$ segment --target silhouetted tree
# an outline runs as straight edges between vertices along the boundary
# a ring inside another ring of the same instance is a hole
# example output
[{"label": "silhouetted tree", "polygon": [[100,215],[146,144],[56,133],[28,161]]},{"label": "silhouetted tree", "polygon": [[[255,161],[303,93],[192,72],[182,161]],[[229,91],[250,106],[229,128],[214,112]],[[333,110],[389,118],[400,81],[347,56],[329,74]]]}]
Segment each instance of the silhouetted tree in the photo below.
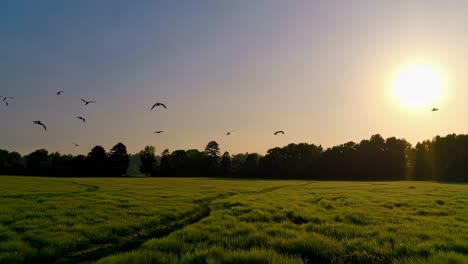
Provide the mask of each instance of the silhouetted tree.
[{"label": "silhouetted tree", "polygon": [[247,157],[248,153],[242,154],[244,153],[240,153],[240,154],[233,155],[231,160],[232,168],[233,173],[238,177],[242,177],[242,170]]},{"label": "silhouetted tree", "polygon": [[185,150],[176,150],[171,153],[170,158],[170,162],[172,170],[174,176],[187,176],[188,170],[188,161],[187,154]]},{"label": "silhouetted tree", "polygon": [[24,162],[23,158],[19,153],[15,152],[10,152],[7,157],[7,161],[6,174],[15,175],[20,175],[24,174]]},{"label": "silhouetted tree", "polygon": [[321,158],[320,165],[320,170],[321,170],[319,178],[321,179],[336,180],[349,180],[358,179],[359,171],[359,167],[357,164],[357,150],[358,144],[353,142],[349,142],[344,144],[332,147],[326,150],[323,154]]},{"label": "silhouetted tree", "polygon": [[72,162],[73,156],[69,155],[62,155],[57,152],[53,153],[49,155],[50,164],[50,168],[48,174],[48,175],[52,176],[61,177],[72,176],[72,170],[71,172]]},{"label": "silhouetted tree", "polygon": [[156,151],[154,146],[147,146],[140,152],[139,156],[141,161],[140,172],[146,175],[147,176],[153,176],[156,174],[157,166]]},{"label": "silhouetted tree", "polygon": [[205,159],[204,153],[198,150],[194,149],[191,149],[186,151],[187,162],[186,166],[187,170],[187,176],[203,176],[204,170],[204,157]]},{"label": "silhouetted tree", "polygon": [[72,175],[73,176],[87,176],[87,160],[86,156],[82,155],[78,155],[78,156],[73,157],[71,161]]},{"label": "silhouetted tree", "polygon": [[461,135],[452,134],[442,137],[438,136],[433,139],[432,146],[433,146],[435,174],[436,179],[440,181],[461,182],[468,182],[468,135]]},{"label": "silhouetted tree", "polygon": [[411,148],[411,144],[404,139],[396,139],[395,137],[391,137],[386,139],[385,144],[385,156],[384,165],[383,169],[382,174],[385,180],[404,180],[409,178],[408,169],[409,165],[408,156],[410,152]]},{"label": "silhouetted tree", "polygon": [[95,146],[90,152],[87,157],[86,159],[87,167],[87,175],[92,176],[100,176],[100,177],[109,175],[109,160],[105,150],[102,146]]},{"label": "silhouetted tree", "polygon": [[19,153],[15,152],[9,152],[5,150],[0,150],[0,175],[20,175],[24,174],[24,164],[22,156]]},{"label": "silhouetted tree", "polygon": [[241,176],[243,177],[252,178],[256,176],[258,171],[258,168],[261,156],[257,153],[248,153],[246,157],[245,161],[242,167],[241,168]]},{"label": "silhouetted tree", "polygon": [[232,170],[231,157],[229,153],[230,152],[224,152],[224,153],[221,158],[221,162],[220,166],[221,174],[225,176],[229,176],[232,174]]},{"label": "silhouetted tree", "polygon": [[[203,153],[196,149],[186,150],[177,150],[171,153],[167,150],[162,152],[159,174],[166,176],[179,176],[232,175],[240,177],[255,177],[342,180],[402,180],[406,179],[460,182],[468,182],[468,135],[459,135],[453,134],[418,143],[413,149],[406,140],[393,137],[385,139],[378,134],[358,143],[350,142],[329,148],[324,152],[320,146],[305,143],[299,144],[290,144],[284,147],[270,149],[264,157],[255,153],[238,154],[231,157],[226,151],[220,160],[219,144],[214,141],[209,142]],[[101,146],[95,146],[87,156],[62,155],[56,152],[49,155],[44,149],[34,151],[23,158],[19,153],[0,150],[0,174],[5,175],[72,176],[93,176],[124,175],[129,166],[129,156],[124,145],[120,143],[111,149],[109,156]],[[131,157],[142,161],[142,173],[154,175],[157,167],[157,158],[153,147],[147,147],[141,153]]]},{"label": "silhouetted tree", "polygon": [[28,174],[29,175],[42,176],[46,176],[49,168],[49,162],[48,151],[44,149],[40,149],[31,153],[25,157],[26,163],[26,170]]},{"label": "silhouetted tree", "polygon": [[282,148],[276,148],[268,150],[267,155],[260,160],[260,169],[261,173],[264,177],[283,178],[299,178],[303,179],[308,178],[317,178],[318,176],[319,161],[323,151],[321,146],[318,146],[305,143],[299,144],[290,144]]},{"label": "silhouetted tree", "polygon": [[160,173],[163,176],[168,176],[172,175],[171,159],[171,155],[170,154],[169,149],[165,149],[161,154]]},{"label": "silhouetted tree", "polygon": [[204,151],[206,159],[206,170],[209,175],[216,175],[219,171],[219,167],[220,151],[219,144],[215,141],[210,141],[205,148],[205,151]]},{"label": "silhouetted tree", "polygon": [[129,165],[129,156],[125,145],[121,143],[118,143],[111,149],[109,153],[110,175],[113,176],[120,176],[125,175]]}]

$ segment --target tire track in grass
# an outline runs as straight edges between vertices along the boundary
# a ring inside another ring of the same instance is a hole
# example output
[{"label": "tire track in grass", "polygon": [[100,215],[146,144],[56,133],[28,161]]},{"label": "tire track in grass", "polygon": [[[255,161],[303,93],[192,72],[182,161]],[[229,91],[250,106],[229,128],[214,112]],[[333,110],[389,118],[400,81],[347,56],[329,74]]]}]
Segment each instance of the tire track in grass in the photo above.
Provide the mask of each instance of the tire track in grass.
[{"label": "tire track in grass", "polygon": [[286,185],[271,187],[257,191],[240,193],[230,193],[218,195],[214,197],[209,197],[195,200],[194,203],[199,206],[199,210],[174,222],[151,228],[144,228],[137,232],[123,238],[117,243],[110,243],[102,245],[96,245],[87,249],[69,254],[54,262],[58,264],[69,263],[86,263],[96,261],[100,259],[114,254],[126,252],[139,248],[142,244],[150,239],[157,238],[161,238],[169,235],[174,232],[190,225],[196,224],[211,215],[211,210],[210,206],[214,201],[231,197],[240,194],[261,194],[275,191],[276,190],[289,187],[305,186],[311,184],[310,182],[304,184]]},{"label": "tire track in grass", "polygon": [[195,212],[176,221],[150,228],[145,228],[141,229],[137,232],[122,238],[118,243],[111,243],[100,245],[96,245],[87,249],[69,254],[55,261],[56,264],[69,263],[88,263],[113,254],[127,252],[140,247],[145,242],[150,239],[164,237],[172,233],[189,225],[195,224],[211,215],[211,209],[209,205],[214,201],[218,199],[224,199],[235,195],[238,193],[230,193],[209,198],[199,199],[193,202],[200,207]]}]

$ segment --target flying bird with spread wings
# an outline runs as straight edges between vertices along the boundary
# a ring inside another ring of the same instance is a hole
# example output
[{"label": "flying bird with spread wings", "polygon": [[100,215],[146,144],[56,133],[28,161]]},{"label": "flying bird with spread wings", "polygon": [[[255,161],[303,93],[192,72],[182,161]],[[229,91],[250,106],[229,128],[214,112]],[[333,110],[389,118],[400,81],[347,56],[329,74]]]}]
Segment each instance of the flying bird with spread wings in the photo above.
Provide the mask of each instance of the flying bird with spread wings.
[{"label": "flying bird with spread wings", "polygon": [[154,134],[160,134],[164,132],[165,131],[160,130],[159,131],[155,131]]},{"label": "flying bird with spread wings", "polygon": [[79,147],[79,144],[75,143],[72,144],[76,147]]},{"label": "flying bird with spread wings", "polygon": [[434,112],[440,110],[437,108],[433,108],[430,110]]},{"label": "flying bird with spread wings", "polygon": [[91,103],[96,103],[96,101],[88,101],[81,98],[81,102],[82,100],[85,104],[86,105],[90,104]]},{"label": "flying bird with spread wings", "polygon": [[46,131],[47,131],[47,127],[40,121],[33,121],[34,124],[42,126],[45,130]]},{"label": "flying bird with spread wings", "polygon": [[279,134],[283,134],[284,135],[285,134],[284,131],[280,130],[281,131],[276,131],[274,134],[275,136]]},{"label": "flying bird with spread wings", "polygon": [[65,92],[63,91],[59,91],[55,93],[57,94],[55,95],[60,95]]},{"label": "flying bird with spread wings", "polygon": [[231,135],[233,132],[237,132],[235,131],[230,131],[226,133],[227,136]]},{"label": "flying bird with spread wings", "polygon": [[165,107],[163,108],[167,109],[166,105],[162,103],[156,102],[158,103],[156,103],[152,106],[150,110],[152,110],[157,107],[160,106]]},{"label": "flying bird with spread wings", "polygon": [[86,121],[86,119],[80,116],[79,116],[75,118],[82,120],[80,121],[83,121],[84,124]]},{"label": "flying bird with spread wings", "polygon": [[14,97],[3,97],[3,102],[7,105],[5,106],[9,106],[9,104],[7,100],[10,99],[14,99]]}]

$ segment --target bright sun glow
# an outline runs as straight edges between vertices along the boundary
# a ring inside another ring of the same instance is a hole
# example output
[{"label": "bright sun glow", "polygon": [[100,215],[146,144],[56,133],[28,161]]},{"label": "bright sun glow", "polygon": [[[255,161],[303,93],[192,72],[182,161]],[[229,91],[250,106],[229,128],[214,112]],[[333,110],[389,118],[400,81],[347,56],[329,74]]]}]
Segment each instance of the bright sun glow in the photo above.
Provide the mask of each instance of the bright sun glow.
[{"label": "bright sun glow", "polygon": [[433,104],[440,94],[442,85],[442,80],[439,74],[430,67],[423,65],[415,65],[402,70],[395,79],[394,84],[394,93],[397,99],[404,105],[411,107],[424,107]]}]

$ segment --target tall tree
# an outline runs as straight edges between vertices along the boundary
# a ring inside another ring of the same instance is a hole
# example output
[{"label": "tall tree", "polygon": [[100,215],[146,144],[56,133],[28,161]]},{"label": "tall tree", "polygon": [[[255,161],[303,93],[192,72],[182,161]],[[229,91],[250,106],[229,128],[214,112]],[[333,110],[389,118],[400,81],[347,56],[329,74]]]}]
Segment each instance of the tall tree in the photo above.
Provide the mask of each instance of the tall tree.
[{"label": "tall tree", "polygon": [[15,152],[9,152],[5,150],[0,150],[0,175],[20,175],[24,174],[24,164],[22,156],[19,153]]},{"label": "tall tree", "polygon": [[246,157],[245,161],[241,169],[241,177],[253,178],[254,177],[258,176],[257,174],[259,163],[261,156],[257,153],[248,153]]},{"label": "tall tree", "polygon": [[204,153],[196,149],[190,149],[186,151],[187,162],[186,167],[187,165],[187,171],[188,175],[195,176],[203,176],[203,172],[204,158],[205,158]]},{"label": "tall tree", "polygon": [[230,152],[224,152],[224,153],[221,158],[221,162],[220,166],[221,174],[225,176],[229,176],[232,174],[232,170],[231,157],[229,153]]},{"label": "tall tree", "polygon": [[26,169],[28,174],[30,175],[41,176],[45,176],[47,175],[50,163],[49,162],[48,151],[44,149],[40,149],[33,152],[26,156]]},{"label": "tall tree", "polygon": [[125,175],[129,165],[129,156],[125,145],[121,143],[118,143],[111,149],[109,153],[110,173],[111,176],[120,176]]},{"label": "tall tree", "polygon": [[71,161],[71,175],[74,176],[83,176],[90,175],[86,173],[88,173],[87,162],[87,157],[83,155],[79,155],[74,157],[73,157]]},{"label": "tall tree", "polygon": [[210,141],[205,148],[205,151],[204,151],[206,159],[206,172],[210,175],[215,175],[218,173],[219,169],[220,150],[219,145],[216,141]]},{"label": "tall tree", "polygon": [[231,162],[232,168],[233,173],[237,176],[242,177],[242,170],[247,157],[248,153],[239,153],[241,154],[236,154],[232,156]]},{"label": "tall tree", "polygon": [[175,176],[187,176],[188,170],[188,161],[187,154],[185,150],[176,150],[171,153],[170,157],[170,161],[171,167]]},{"label": "tall tree", "polygon": [[156,174],[157,166],[156,151],[154,146],[146,146],[139,154],[141,163],[140,168],[140,172],[146,175],[147,176],[153,176]]},{"label": "tall tree", "polygon": [[50,168],[48,174],[48,175],[53,176],[59,177],[72,176],[71,166],[72,162],[72,156],[70,155],[62,155],[57,152],[53,153],[49,155],[50,164]]},{"label": "tall tree", "polygon": [[160,170],[159,170],[161,175],[164,176],[168,176],[172,175],[171,158],[171,157],[169,149],[165,149],[161,154]]},{"label": "tall tree", "polygon": [[22,156],[17,152],[10,152],[7,157],[7,174],[16,175],[22,175],[24,172],[24,161]]},{"label": "tall tree", "polygon": [[87,169],[87,175],[100,177],[109,175],[109,162],[107,154],[105,150],[102,146],[95,146],[88,154],[86,160],[87,165],[86,171]]}]

